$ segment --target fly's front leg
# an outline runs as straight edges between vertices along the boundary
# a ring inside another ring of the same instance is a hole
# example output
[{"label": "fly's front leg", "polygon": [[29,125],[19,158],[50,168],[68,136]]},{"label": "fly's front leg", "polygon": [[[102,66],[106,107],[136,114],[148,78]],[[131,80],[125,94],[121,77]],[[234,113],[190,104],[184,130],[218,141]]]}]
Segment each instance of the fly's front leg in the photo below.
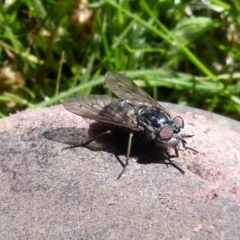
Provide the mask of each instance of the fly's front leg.
[{"label": "fly's front leg", "polygon": [[128,167],[130,154],[132,143],[132,141],[133,133],[131,133],[129,134],[128,147],[126,157],[126,163],[123,168],[123,169],[119,175],[117,179],[121,179],[120,178],[126,169],[127,165]]},{"label": "fly's front leg", "polygon": [[[185,149],[183,150],[190,150],[196,153],[200,153],[198,151],[192,148],[186,146],[187,142],[185,140],[181,140],[183,148]],[[187,135],[187,137],[191,137],[194,135]]]},{"label": "fly's front leg", "polygon": [[174,168],[178,169],[180,173],[185,174],[185,171],[183,170],[178,166],[174,163],[172,161],[170,158],[173,157],[178,157],[179,156],[178,151],[178,150],[176,147],[174,148],[175,152],[176,155],[174,156],[169,155],[167,152],[163,152],[164,156],[166,157],[168,161]]}]

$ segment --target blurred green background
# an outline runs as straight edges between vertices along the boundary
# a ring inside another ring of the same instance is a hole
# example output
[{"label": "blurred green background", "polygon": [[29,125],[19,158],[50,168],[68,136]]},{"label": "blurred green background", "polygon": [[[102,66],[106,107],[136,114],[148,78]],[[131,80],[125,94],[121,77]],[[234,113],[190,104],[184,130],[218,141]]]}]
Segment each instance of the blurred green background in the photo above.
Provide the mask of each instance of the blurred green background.
[{"label": "blurred green background", "polygon": [[157,100],[195,107],[218,113],[236,119],[240,121],[240,1],[231,0],[227,1],[215,0],[209,1],[131,0],[113,0],[87,1],[67,0],[63,1],[47,0],[19,0],[0,1],[0,116],[2,117],[26,108],[44,107],[60,103],[66,98],[76,95],[101,94],[111,94],[104,85],[104,75],[106,71],[115,71],[123,73],[130,78]]}]

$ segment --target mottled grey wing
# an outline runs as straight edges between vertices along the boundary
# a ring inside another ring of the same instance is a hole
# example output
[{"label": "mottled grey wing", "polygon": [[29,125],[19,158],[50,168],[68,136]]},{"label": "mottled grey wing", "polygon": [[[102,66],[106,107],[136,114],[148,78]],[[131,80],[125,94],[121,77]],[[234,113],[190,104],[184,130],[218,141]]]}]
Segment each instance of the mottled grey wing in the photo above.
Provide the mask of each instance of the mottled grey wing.
[{"label": "mottled grey wing", "polygon": [[126,127],[139,132],[136,121],[135,116],[130,112],[134,109],[130,105],[119,99],[113,98],[107,96],[101,95],[89,95],[87,96],[79,97],[75,97],[68,99],[63,103],[63,107],[67,110],[75,114],[86,118],[109,123]]},{"label": "mottled grey wing", "polygon": [[105,76],[105,78],[106,84],[111,91],[122,100],[127,100],[135,102],[141,102],[138,104],[142,103],[146,105],[159,107],[163,109],[164,109],[159,103],[152,98],[144,91],[140,88],[131,80],[125,76],[119,73],[113,72],[107,72]]}]

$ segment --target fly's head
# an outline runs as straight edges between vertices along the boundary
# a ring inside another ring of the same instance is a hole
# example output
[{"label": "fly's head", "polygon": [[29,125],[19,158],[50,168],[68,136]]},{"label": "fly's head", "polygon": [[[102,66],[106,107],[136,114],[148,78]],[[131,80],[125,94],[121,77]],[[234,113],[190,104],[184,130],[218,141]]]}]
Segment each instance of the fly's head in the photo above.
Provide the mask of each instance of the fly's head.
[{"label": "fly's head", "polygon": [[157,108],[156,108],[143,107],[139,109],[137,116],[138,122],[140,126],[144,128],[144,132],[148,139],[153,140],[154,140],[157,145],[160,145],[164,147],[169,147],[169,146],[173,147],[177,146],[180,141],[184,141],[184,138],[189,136],[185,134],[184,127],[184,122],[181,116],[174,117],[173,120],[170,115],[166,112],[161,109]]},{"label": "fly's head", "polygon": [[184,138],[188,136],[188,135],[185,134],[184,126],[184,122],[182,118],[183,117],[177,116],[172,119],[162,128],[161,128],[156,137],[157,143],[160,145],[168,147],[169,146],[173,147],[177,146],[180,141],[184,141]]}]

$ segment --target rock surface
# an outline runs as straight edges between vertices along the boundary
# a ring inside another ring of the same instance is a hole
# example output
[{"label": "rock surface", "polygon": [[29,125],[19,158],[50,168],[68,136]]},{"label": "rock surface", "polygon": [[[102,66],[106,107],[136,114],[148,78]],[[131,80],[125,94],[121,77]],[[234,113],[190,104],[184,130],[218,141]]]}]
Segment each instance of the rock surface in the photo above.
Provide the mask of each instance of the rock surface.
[{"label": "rock surface", "polygon": [[66,149],[67,144],[77,144],[101,130],[101,124],[93,124],[89,121],[66,111],[62,106],[33,110],[27,110],[0,120],[0,175],[1,179],[0,192],[0,239],[138,239],[239,239],[240,231],[240,123],[220,116],[195,109],[166,104],[166,109],[171,109],[172,115],[180,115],[184,118],[186,131],[196,136],[187,139],[188,146],[200,152],[197,154],[191,150],[179,151],[179,157],[172,160],[186,172],[183,176],[178,170],[170,165],[163,164],[163,157],[160,149],[150,145],[143,139],[135,138],[131,155],[130,165],[120,180],[115,179],[123,168],[115,156],[118,156],[124,163],[128,137],[123,134],[115,133],[93,143],[88,148],[82,147]]}]

